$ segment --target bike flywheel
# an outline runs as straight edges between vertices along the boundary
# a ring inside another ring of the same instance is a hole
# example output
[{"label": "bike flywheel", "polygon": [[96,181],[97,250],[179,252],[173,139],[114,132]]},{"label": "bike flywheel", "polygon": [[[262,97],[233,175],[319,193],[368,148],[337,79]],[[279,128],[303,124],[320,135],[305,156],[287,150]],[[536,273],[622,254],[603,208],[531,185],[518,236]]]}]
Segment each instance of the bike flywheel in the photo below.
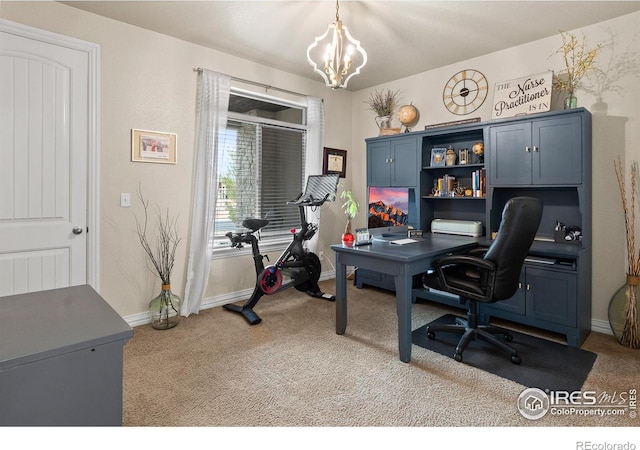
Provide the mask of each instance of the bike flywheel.
[{"label": "bike flywheel", "polygon": [[282,272],[274,266],[269,266],[263,270],[258,279],[259,286],[262,292],[268,295],[276,293],[280,287],[282,283]]}]

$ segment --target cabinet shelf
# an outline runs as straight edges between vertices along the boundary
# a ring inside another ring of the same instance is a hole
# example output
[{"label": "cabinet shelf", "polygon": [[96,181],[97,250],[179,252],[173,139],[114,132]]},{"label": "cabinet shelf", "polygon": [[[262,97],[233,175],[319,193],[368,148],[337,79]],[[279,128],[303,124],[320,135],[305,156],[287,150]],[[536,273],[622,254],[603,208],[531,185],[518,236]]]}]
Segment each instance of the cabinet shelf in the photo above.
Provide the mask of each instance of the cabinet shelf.
[{"label": "cabinet shelf", "polygon": [[467,164],[465,165],[461,165],[439,166],[427,166],[423,167],[423,170],[441,170],[462,169],[466,168],[471,169],[475,169],[484,168],[486,164]]},{"label": "cabinet shelf", "polygon": [[465,197],[461,196],[453,197],[442,197],[430,195],[426,195],[428,196],[422,196],[423,199],[436,200],[473,200],[477,201],[478,200],[486,200],[486,196],[480,197],[471,197],[473,196]]}]

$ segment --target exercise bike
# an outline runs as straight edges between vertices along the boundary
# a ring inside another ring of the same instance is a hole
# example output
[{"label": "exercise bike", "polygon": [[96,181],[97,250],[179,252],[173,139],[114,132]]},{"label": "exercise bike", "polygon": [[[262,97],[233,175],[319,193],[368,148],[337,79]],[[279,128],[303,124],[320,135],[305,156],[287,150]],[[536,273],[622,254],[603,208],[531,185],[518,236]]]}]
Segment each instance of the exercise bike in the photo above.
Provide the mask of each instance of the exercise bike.
[{"label": "exercise bike", "polygon": [[308,223],[306,219],[305,207],[317,207],[328,201],[334,201],[339,178],[338,173],[328,175],[313,175],[308,178],[306,190],[294,200],[287,202],[288,205],[296,205],[299,209],[301,227],[298,231],[292,229],[293,239],[279,257],[276,263],[265,267],[262,259],[269,257],[260,254],[257,233],[269,223],[269,219],[253,218],[244,219],[242,226],[250,230],[242,233],[229,232],[225,235],[229,238],[232,248],[243,248],[243,244],[251,244],[253,257],[257,278],[253,293],[244,305],[227,304],[222,306],[227,310],[240,313],[251,326],[260,323],[262,319],[252,310],[263,295],[272,295],[292,287],[304,292],[313,297],[320,298],[330,301],[335,301],[335,296],[321,292],[318,282],[321,272],[321,263],[319,257],[314,253],[306,250],[303,244],[314,236],[318,229],[317,225]]}]

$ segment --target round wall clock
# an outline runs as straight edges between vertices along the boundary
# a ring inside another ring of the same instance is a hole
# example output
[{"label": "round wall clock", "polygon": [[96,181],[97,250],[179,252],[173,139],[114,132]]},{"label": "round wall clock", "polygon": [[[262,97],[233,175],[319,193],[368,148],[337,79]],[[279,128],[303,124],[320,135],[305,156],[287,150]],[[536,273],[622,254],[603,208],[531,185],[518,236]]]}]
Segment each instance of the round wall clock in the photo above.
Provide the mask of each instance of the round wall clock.
[{"label": "round wall clock", "polygon": [[452,76],[445,85],[443,93],[443,101],[447,109],[454,114],[459,115],[466,115],[476,110],[482,105],[488,94],[488,84],[487,80],[483,74],[476,70],[467,69],[459,72]]}]

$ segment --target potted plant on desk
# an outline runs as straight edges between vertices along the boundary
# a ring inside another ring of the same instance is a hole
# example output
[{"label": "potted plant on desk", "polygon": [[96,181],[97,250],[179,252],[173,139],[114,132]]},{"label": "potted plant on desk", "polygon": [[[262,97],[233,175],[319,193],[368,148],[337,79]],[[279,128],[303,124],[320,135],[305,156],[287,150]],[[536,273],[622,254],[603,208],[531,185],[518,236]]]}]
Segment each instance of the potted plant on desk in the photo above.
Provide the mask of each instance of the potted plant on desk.
[{"label": "potted plant on desk", "polygon": [[359,204],[353,195],[351,191],[347,190],[343,190],[340,197],[343,201],[342,207],[347,217],[347,222],[344,233],[342,236],[342,243],[348,246],[352,246],[355,240],[355,238],[351,231],[351,220],[357,215],[359,208]]}]

